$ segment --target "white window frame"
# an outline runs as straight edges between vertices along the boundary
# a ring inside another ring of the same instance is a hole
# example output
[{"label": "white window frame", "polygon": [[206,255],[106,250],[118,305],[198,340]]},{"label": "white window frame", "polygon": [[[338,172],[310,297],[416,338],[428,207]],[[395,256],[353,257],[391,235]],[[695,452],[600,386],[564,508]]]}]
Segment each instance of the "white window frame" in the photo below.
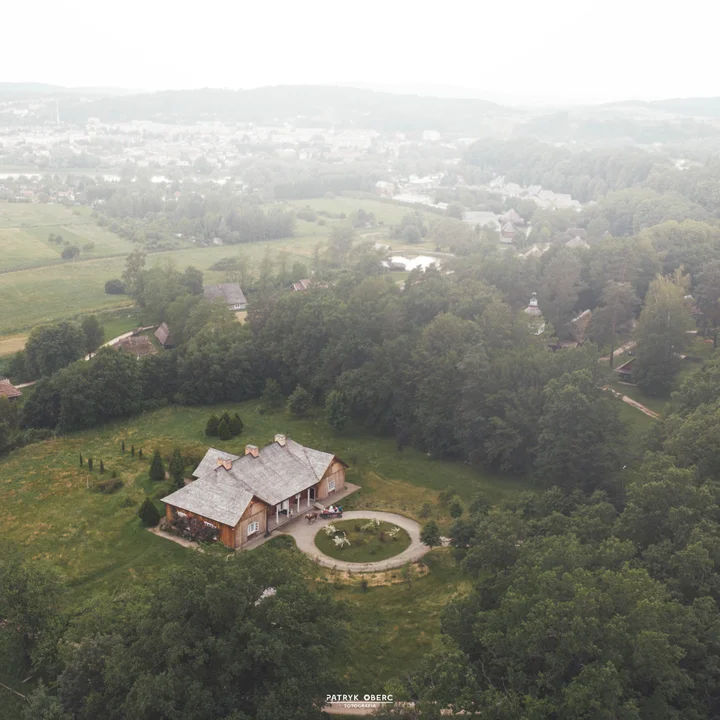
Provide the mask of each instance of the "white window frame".
[{"label": "white window frame", "polygon": [[214,529],[216,529],[216,527],[212,522],[204,521],[203,520],[204,525]]},{"label": "white window frame", "polygon": [[176,513],[178,517],[183,517],[183,518],[187,517],[187,515],[186,513],[179,510],[177,510]]},{"label": "white window frame", "polygon": [[335,479],[328,479],[328,492],[332,492],[336,490],[336,484]]},{"label": "white window frame", "polygon": [[259,523],[258,521],[254,521],[250,523],[249,522],[247,529],[247,536],[249,536],[258,532],[259,532]]}]

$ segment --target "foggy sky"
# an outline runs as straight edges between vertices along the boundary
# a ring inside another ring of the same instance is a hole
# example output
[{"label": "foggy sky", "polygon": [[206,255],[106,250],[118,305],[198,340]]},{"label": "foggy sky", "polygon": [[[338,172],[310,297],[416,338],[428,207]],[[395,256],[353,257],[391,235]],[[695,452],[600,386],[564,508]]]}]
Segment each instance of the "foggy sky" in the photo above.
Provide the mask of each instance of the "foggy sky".
[{"label": "foggy sky", "polygon": [[644,0],[608,0],[590,3],[582,0],[430,2],[426,0],[350,0],[290,2],[127,0],[115,3],[69,0],[64,3],[36,0],[32,3],[5,3],[2,13],[3,37],[0,46],[0,81],[38,81],[68,86],[121,87],[148,90],[205,87],[242,88],[282,84],[354,84],[429,94],[468,95],[506,103],[575,103],[720,95],[716,57],[718,9],[714,0],[686,0],[681,3]]}]

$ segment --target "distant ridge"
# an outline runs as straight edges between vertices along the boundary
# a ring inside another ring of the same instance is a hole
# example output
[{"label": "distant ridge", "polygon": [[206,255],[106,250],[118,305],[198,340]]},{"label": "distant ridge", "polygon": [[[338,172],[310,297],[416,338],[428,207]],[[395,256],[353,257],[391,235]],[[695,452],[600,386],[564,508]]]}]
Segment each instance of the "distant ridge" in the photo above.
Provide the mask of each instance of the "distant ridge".
[{"label": "distant ridge", "polygon": [[74,88],[44,83],[30,82],[0,82],[0,95],[9,98],[33,97],[43,95],[77,95],[116,96],[138,94],[142,91],[111,87],[78,87]]},{"label": "distant ridge", "polygon": [[430,130],[464,133],[480,132],[500,117],[515,117],[519,111],[479,99],[442,99],[412,95],[398,95],[348,87],[307,85],[303,86],[274,86],[243,90],[205,88],[192,90],[172,90],[150,93],[98,98],[92,101],[61,104],[63,119],[81,122],[92,116],[112,122],[150,119],[165,122],[215,121],[270,124],[296,123],[299,117],[310,126],[325,127],[341,126],[407,132]]},{"label": "distant ridge", "polygon": [[693,98],[684,98],[670,99],[650,102],[648,105],[655,108],[686,115],[709,117],[720,117],[720,97],[697,97]]}]

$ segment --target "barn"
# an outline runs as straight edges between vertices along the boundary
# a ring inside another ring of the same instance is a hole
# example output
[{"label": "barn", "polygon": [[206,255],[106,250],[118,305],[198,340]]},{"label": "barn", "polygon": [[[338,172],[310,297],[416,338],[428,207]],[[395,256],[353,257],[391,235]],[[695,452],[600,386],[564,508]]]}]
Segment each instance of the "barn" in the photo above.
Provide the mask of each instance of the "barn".
[{"label": "barn", "polygon": [[166,507],[166,519],[171,522],[178,518],[197,518],[218,530],[220,539],[228,548],[238,548],[283,524],[296,515],[311,508],[316,501],[321,501],[344,489],[347,465],[335,455],[303,446],[284,435],[276,435],[274,442],[260,449],[254,445],[246,445],[244,456],[231,455],[211,447],[193,473],[194,481],[162,499]]},{"label": "barn", "polygon": [[13,401],[22,396],[22,392],[18,389],[12,385],[8,379],[0,376],[0,398],[4,397],[11,401]]}]

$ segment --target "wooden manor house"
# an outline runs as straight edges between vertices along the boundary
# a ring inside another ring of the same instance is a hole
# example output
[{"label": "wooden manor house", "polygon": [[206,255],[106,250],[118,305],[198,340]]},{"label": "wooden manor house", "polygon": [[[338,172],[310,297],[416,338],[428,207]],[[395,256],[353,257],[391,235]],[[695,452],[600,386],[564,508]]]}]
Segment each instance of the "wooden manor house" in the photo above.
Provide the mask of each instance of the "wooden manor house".
[{"label": "wooden manor house", "polygon": [[246,445],[244,456],[231,455],[211,447],[192,474],[195,480],[162,499],[166,506],[166,518],[170,522],[179,517],[199,519],[218,530],[220,539],[228,548],[238,548],[283,524],[301,512],[309,510],[318,502],[345,488],[346,463],[332,454],[305,447],[285,436],[277,434],[273,443],[261,449],[254,445]]}]

